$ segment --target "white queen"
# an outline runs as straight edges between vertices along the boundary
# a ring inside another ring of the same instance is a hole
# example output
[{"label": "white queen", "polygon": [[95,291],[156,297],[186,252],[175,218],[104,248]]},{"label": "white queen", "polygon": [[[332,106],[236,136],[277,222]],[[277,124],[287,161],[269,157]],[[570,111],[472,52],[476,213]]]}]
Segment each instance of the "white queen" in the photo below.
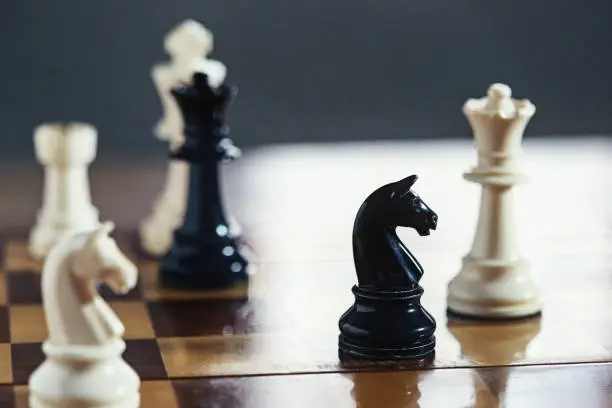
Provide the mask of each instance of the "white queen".
[{"label": "white queen", "polygon": [[493,318],[517,318],[538,314],[541,309],[539,290],[530,273],[529,262],[522,258],[516,237],[516,226],[514,214],[513,187],[526,179],[519,170],[518,159],[522,152],[521,146],[525,128],[535,113],[535,107],[530,101],[512,99],[510,88],[503,84],[494,84],[489,87],[487,98],[471,99],[463,105],[463,110],[472,128],[478,152],[478,165],[463,176],[468,180],[482,185],[482,191],[479,218],[471,251],[463,259],[463,265],[458,275],[449,283],[447,303],[449,311],[466,316]]}]

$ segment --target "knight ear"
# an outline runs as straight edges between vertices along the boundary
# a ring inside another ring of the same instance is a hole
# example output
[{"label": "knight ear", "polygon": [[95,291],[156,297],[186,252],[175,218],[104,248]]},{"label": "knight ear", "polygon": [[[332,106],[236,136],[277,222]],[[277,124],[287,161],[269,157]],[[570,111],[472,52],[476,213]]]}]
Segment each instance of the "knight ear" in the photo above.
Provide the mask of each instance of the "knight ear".
[{"label": "knight ear", "polygon": [[104,235],[108,235],[112,233],[115,229],[115,224],[111,221],[106,221],[102,223],[101,224],[98,230],[98,234]]},{"label": "knight ear", "polygon": [[417,181],[418,177],[417,175],[411,175],[409,176],[396,182],[394,188],[394,192],[399,195],[401,195],[407,193],[412,187],[415,183]]},{"label": "knight ear", "polygon": [[100,224],[97,229],[92,232],[89,237],[86,245],[92,245],[98,241],[111,233],[115,228],[115,224],[111,221],[107,221]]}]

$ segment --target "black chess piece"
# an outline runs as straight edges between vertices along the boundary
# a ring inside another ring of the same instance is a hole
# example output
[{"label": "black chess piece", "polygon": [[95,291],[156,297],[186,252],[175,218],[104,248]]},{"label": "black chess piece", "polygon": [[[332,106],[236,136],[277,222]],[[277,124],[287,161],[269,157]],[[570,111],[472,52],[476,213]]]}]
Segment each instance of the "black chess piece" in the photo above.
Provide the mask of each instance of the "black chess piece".
[{"label": "black chess piece", "polygon": [[184,120],[184,143],[170,154],[171,159],[187,161],[190,165],[187,207],[183,223],[174,233],[174,242],[168,253],[162,257],[159,268],[160,282],[167,286],[189,289],[216,289],[230,286],[248,281],[248,261],[240,252],[240,246],[236,237],[231,236],[228,222],[224,213],[219,184],[219,162],[234,160],[241,153],[229,138],[229,130],[225,123],[225,114],[230,103],[237,93],[236,88],[224,84],[217,88],[210,87],[206,74],[195,73],[191,84],[173,89],[172,94],[179,106]]},{"label": "black chess piece", "polygon": [[410,189],[418,178],[415,174],[404,179],[378,188],[363,202],[356,216],[353,231],[353,252],[358,282],[352,289],[356,302],[340,317],[339,356],[341,360],[410,360],[434,358],[436,321],[421,305],[422,288],[418,283],[424,272],[422,266],[400,240],[395,231],[397,226],[412,227],[421,236],[429,235],[430,230],[436,230],[438,216]]}]

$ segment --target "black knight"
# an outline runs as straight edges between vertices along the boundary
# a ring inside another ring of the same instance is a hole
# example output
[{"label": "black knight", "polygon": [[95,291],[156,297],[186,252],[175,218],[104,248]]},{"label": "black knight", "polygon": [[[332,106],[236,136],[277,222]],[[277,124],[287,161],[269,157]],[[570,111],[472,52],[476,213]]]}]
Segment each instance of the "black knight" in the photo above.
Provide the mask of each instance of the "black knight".
[{"label": "black knight", "polygon": [[421,265],[396,235],[397,226],[414,228],[420,236],[429,235],[430,230],[436,230],[437,216],[411,189],[417,178],[415,174],[399,181],[385,185],[374,191],[363,203],[356,216],[353,232],[353,253],[358,282],[353,288],[356,303],[340,317],[339,355],[341,360],[354,359],[388,360],[411,359],[426,359],[434,356],[436,320],[421,306],[420,300],[423,290],[419,283],[424,271]]}]

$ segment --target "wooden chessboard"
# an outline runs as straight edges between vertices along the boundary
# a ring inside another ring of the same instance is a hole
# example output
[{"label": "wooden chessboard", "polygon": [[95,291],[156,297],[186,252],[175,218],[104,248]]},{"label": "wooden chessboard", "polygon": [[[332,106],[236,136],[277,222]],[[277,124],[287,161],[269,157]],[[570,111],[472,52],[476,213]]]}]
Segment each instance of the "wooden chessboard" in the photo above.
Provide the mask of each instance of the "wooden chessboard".
[{"label": "wooden chessboard", "polygon": [[[142,377],[142,407],[363,407],[367,408],[424,407],[612,407],[612,307],[612,261],[610,151],[608,142],[527,143],[525,169],[533,179],[517,195],[521,244],[543,289],[544,312],[541,318],[509,323],[479,323],[448,320],[445,314],[446,286],[470,246],[478,207],[479,189],[461,179],[461,173],[475,161],[470,146],[441,144],[266,149],[246,156],[229,176],[231,212],[244,224],[246,237],[256,257],[257,270],[248,287],[212,293],[170,291],[158,286],[156,262],[140,254],[133,230],[121,229],[113,234],[122,249],[140,268],[140,283],[128,295],[119,297],[103,289],[103,295],[126,325],[126,359]],[[414,188],[440,216],[439,227],[431,236],[421,238],[409,230],[399,233],[425,268],[423,303],[438,321],[436,358],[431,368],[418,370],[398,365],[360,364],[342,365],[337,358],[338,317],[353,301],[350,289],[355,281],[351,252],[351,223],[362,200],[376,186],[405,176],[416,172],[420,177]],[[27,377],[44,360],[40,345],[47,335],[40,296],[40,265],[27,257],[25,231],[5,230],[2,235],[0,282],[0,392],[0,407],[27,407]]]}]

